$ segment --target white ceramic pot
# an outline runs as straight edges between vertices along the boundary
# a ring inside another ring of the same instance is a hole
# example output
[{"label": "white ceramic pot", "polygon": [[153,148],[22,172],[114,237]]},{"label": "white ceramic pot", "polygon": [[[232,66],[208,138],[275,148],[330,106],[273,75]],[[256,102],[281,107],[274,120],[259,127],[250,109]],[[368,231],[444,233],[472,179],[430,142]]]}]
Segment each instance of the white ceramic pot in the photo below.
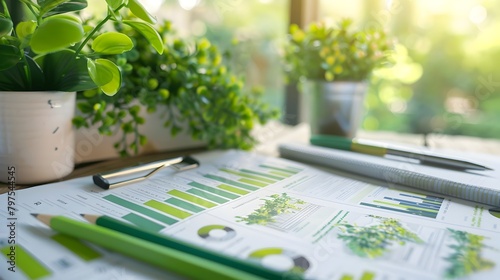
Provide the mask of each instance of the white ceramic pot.
[{"label": "white ceramic pot", "polygon": [[72,122],[74,115],[76,93],[72,92],[0,92],[0,182],[8,182],[8,171],[15,167],[15,184],[38,184],[58,180],[72,172],[74,165],[74,132]]},{"label": "white ceramic pot", "polygon": [[[145,107],[141,105],[140,115],[145,118],[145,123],[138,128],[140,133],[147,136],[148,141],[145,146],[141,146],[137,155],[142,155],[168,151],[196,148],[206,146],[204,142],[193,139],[188,131],[187,123],[182,123],[183,127],[182,131],[174,137],[170,134],[170,129],[164,127],[165,117],[168,112],[166,107],[159,106],[158,110],[153,113],[146,113]],[[121,130],[117,130],[115,134],[110,136],[100,134],[98,130],[98,126],[94,125],[89,128],[80,128],[75,131],[75,163],[80,163],[104,160],[116,158],[120,156],[118,152],[114,147],[115,143],[120,141],[123,136]],[[133,135],[130,134],[126,136],[130,144],[133,140]],[[140,105],[139,101],[131,103],[134,105]],[[77,109],[76,114],[80,114]]]}]

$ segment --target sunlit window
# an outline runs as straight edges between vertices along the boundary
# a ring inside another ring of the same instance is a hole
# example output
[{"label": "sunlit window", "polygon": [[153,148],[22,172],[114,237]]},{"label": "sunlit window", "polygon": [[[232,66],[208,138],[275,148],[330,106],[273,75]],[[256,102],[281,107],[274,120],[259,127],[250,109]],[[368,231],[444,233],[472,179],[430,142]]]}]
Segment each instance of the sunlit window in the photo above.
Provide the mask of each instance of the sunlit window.
[{"label": "sunlit window", "polygon": [[227,61],[230,65],[230,69],[245,80],[245,84],[248,88],[259,87],[264,91],[263,98],[275,107],[281,108],[283,103],[283,85],[279,49],[287,30],[288,20],[288,0],[262,0],[258,1],[226,0],[211,1],[197,0],[148,0],[151,4],[161,2],[161,7],[154,12],[158,19],[171,21],[174,29],[181,35],[187,38],[192,37],[206,37],[222,51],[229,54]]},{"label": "sunlit window", "polygon": [[[391,56],[393,63],[392,67],[375,71],[370,80],[370,86],[365,99],[365,114],[362,128],[366,130],[382,130],[421,134],[437,133],[469,135],[483,137],[500,137],[500,50],[500,38],[497,34],[500,29],[500,7],[495,0],[355,0],[348,1],[333,0],[319,0],[318,19],[331,25],[344,18],[353,18],[355,27],[382,27],[394,38],[396,43]],[[229,0],[208,1],[204,0],[140,0],[160,20],[170,20],[178,34],[187,38],[206,37],[223,52],[231,53],[226,60],[230,65],[231,70],[243,78],[247,87],[261,87],[264,92],[264,99],[273,106],[284,109],[284,82],[280,55],[290,20],[290,0],[261,0],[257,1]]]},{"label": "sunlit window", "polygon": [[320,5],[321,19],[328,22],[334,22],[344,17],[352,17],[361,27],[369,25],[383,27],[398,41],[394,55],[396,63],[392,69],[382,69],[374,73],[370,89],[365,102],[368,110],[362,128],[369,130],[390,130],[399,132],[460,134],[484,137],[500,137],[500,73],[500,39],[497,34],[500,27],[500,7],[495,1],[465,0],[456,1],[450,0],[397,0],[377,1],[371,0],[341,1],[322,0]]}]

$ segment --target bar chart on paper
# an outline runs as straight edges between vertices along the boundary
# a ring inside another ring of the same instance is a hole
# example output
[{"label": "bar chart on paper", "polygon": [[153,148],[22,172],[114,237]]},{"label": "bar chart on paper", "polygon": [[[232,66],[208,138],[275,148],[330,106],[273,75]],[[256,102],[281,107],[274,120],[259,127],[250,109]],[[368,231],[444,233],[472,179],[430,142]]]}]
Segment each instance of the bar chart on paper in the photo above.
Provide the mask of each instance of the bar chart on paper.
[{"label": "bar chart on paper", "polygon": [[445,198],[425,194],[421,194],[410,192],[406,192],[398,190],[384,189],[380,188],[375,193],[364,198],[360,205],[401,213],[420,216],[434,219],[436,218]]},{"label": "bar chart on paper", "polygon": [[102,254],[81,241],[63,234],[54,234],[49,238],[56,243],[50,246],[58,246],[65,251],[64,258],[60,255],[56,256],[47,251],[43,256],[39,254],[36,256],[22,245],[18,244],[14,246],[14,251],[10,246],[4,246],[3,241],[0,245],[0,251],[2,255],[7,256],[13,252],[15,253],[16,265],[19,270],[23,273],[26,278],[31,279],[41,279],[47,277],[55,277],[61,271],[68,271],[72,269],[77,269],[83,265],[102,257]]},{"label": "bar chart on paper", "polygon": [[352,275],[348,274],[342,275],[340,278],[340,280],[357,280],[355,279],[364,280],[371,280],[375,279],[376,275],[375,274],[371,272],[366,271],[364,272],[363,272],[361,276],[358,278]]},{"label": "bar chart on paper", "polygon": [[[22,246],[20,245],[15,245],[15,252],[18,268],[25,274],[27,278],[32,279],[38,279],[52,275],[51,270],[39,260],[35,257]],[[7,256],[10,252],[10,246],[0,248],[0,252],[2,252],[2,255]]]},{"label": "bar chart on paper", "polygon": [[103,255],[85,244],[81,241],[77,239],[64,234],[56,234],[50,237],[53,240],[70,251],[84,261],[91,261],[99,258]]},{"label": "bar chart on paper", "polygon": [[215,203],[220,204],[230,201],[283,180],[302,171],[301,169],[285,166],[286,167],[263,164],[251,169],[245,168],[220,168],[214,172],[197,174],[197,176],[193,176],[193,174],[189,174],[190,177],[185,177],[187,185],[193,187],[185,191],[188,193],[197,196]]},{"label": "bar chart on paper", "polygon": [[[169,226],[206,210],[239,198],[290,177],[302,171],[302,169],[286,166],[261,164],[250,168],[240,168],[220,167],[213,169],[209,172],[205,171],[186,173],[181,173],[172,181],[179,184],[173,185],[171,181],[165,181],[164,184],[146,189],[147,193],[143,193],[145,188],[138,188],[132,191],[124,188],[101,197],[105,200],[130,211],[121,218],[139,226],[158,232]],[[151,200],[151,194],[155,196]]]},{"label": "bar chart on paper", "polygon": [[[163,215],[159,213],[141,205],[122,198],[116,195],[107,195],[102,198],[109,201],[115,204],[136,212],[145,216],[149,218],[168,225],[171,225],[179,221],[171,217]],[[132,213],[133,219],[138,219],[144,223],[144,218],[141,220],[138,215]]]}]

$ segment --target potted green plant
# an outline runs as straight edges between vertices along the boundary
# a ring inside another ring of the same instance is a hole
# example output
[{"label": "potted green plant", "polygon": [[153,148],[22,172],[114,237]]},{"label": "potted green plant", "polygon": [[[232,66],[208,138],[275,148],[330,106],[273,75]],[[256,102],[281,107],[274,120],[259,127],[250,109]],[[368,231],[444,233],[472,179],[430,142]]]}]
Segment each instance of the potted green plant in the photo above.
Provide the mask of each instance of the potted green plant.
[{"label": "potted green plant", "polygon": [[[159,121],[164,125],[162,142],[167,142],[183,130],[194,139],[212,148],[232,148],[249,149],[257,142],[251,132],[256,124],[262,124],[278,116],[278,112],[260,100],[260,90],[245,89],[243,80],[231,72],[224,63],[224,55],[207,38],[189,40],[178,36],[169,21],[165,21],[157,28],[164,43],[164,53],[160,54],[153,51],[148,41],[127,25],[116,25],[117,30],[130,36],[136,43],[134,49],[111,59],[120,67],[124,69],[123,87],[116,96],[108,96],[98,89],[88,90],[80,94],[77,106],[82,113],[74,120],[75,125],[84,129],[98,129],[104,140],[113,139],[116,143],[107,144],[110,149],[114,146],[120,155],[136,154],[142,146],[146,145],[151,137],[145,133],[147,122]],[[163,143],[148,143],[156,147]]]},{"label": "potted green plant", "polygon": [[338,26],[328,26],[323,23],[314,23],[304,30],[295,25],[291,26],[284,53],[285,72],[289,81],[299,82],[307,101],[308,120],[311,126],[311,134],[327,134],[351,137],[355,135],[362,116],[362,107],[368,79],[373,70],[387,62],[387,52],[390,48],[391,44],[383,30],[370,29],[351,31],[352,20],[346,19],[339,22]]},{"label": "potted green plant", "polygon": [[[0,169],[5,170],[10,166],[16,170],[16,182],[33,184],[58,179],[73,171],[73,155],[74,147],[72,121],[75,105],[75,92],[94,88],[98,88],[107,95],[114,95],[120,88],[122,81],[121,69],[109,59],[100,56],[104,55],[113,56],[133,49],[133,41],[126,35],[119,32],[103,32],[107,22],[120,22],[135,29],[146,38],[160,54],[163,50],[161,38],[152,25],[154,19],[137,0],[107,0],[107,14],[94,25],[87,25],[78,14],[87,7],[87,0],[20,0],[30,13],[31,20],[22,21],[14,27],[6,1],[0,0],[0,58],[0,118]],[[125,9],[135,15],[134,19],[123,20],[121,14]],[[0,174],[0,181],[7,181],[7,173]]]}]

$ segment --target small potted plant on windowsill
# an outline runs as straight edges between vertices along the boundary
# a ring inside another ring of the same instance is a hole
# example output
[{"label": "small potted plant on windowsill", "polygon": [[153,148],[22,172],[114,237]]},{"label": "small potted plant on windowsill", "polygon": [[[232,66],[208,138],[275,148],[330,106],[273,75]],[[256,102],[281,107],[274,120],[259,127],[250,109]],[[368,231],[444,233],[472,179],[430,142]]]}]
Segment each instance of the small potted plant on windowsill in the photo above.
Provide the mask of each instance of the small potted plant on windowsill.
[{"label": "small potted plant on windowsill", "polygon": [[358,31],[350,31],[352,20],[346,19],[339,22],[338,26],[328,26],[323,23],[313,23],[305,30],[300,29],[297,25],[291,25],[284,55],[286,77],[290,81],[298,82],[306,100],[307,119],[311,127],[311,134],[327,134],[348,137],[354,137],[362,116],[362,107],[367,85],[367,80],[373,70],[387,62],[387,52],[392,45],[383,31],[374,29],[369,29]]},{"label": "small potted plant on windowsill", "polygon": [[[133,49],[133,41],[126,35],[119,32],[103,32],[104,25],[108,22],[120,22],[132,27],[145,37],[158,52],[163,52],[161,38],[152,25],[154,19],[137,0],[106,0],[108,13],[93,26],[84,24],[78,13],[87,7],[87,0],[46,0],[42,1],[20,0],[31,13],[32,20],[24,21],[14,26],[6,2],[0,0],[0,66],[0,146],[0,169],[5,170],[10,166],[16,167],[16,182],[20,184],[35,184],[58,179],[70,173],[73,169],[74,140],[72,122],[75,105],[75,92],[98,87],[104,94],[113,95],[119,90],[122,82],[120,68],[110,60],[98,56],[120,54]],[[136,18],[123,21],[120,13],[129,10]],[[0,174],[0,181],[7,182],[7,174]]]}]

